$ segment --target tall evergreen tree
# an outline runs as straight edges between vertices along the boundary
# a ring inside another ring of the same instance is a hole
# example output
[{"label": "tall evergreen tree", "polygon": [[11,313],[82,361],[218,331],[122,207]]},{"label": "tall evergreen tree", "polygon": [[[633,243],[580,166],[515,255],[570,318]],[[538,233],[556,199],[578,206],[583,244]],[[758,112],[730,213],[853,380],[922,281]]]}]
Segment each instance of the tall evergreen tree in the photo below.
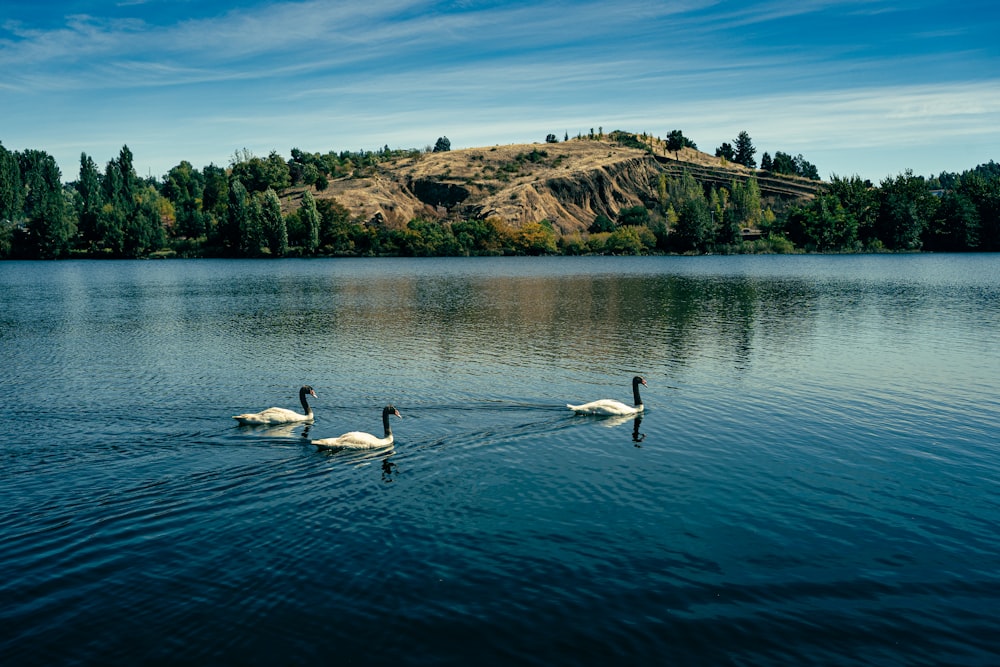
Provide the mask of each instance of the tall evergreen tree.
[{"label": "tall evergreen tree", "polygon": [[78,223],[81,240],[86,247],[91,248],[96,247],[100,240],[99,227],[98,223],[104,203],[101,180],[101,176],[93,159],[85,153],[81,153],[79,178],[76,184],[76,189],[80,196],[80,208],[78,212]]},{"label": "tall evergreen tree", "polygon": [[756,150],[749,135],[746,131],[741,131],[735,141],[735,153],[732,161],[752,169],[756,168],[756,160],[754,157]]},{"label": "tall evergreen tree", "polygon": [[302,202],[299,211],[299,216],[306,229],[305,250],[312,255],[316,252],[319,246],[319,238],[321,221],[314,197],[308,189],[303,193]]},{"label": "tall evergreen tree", "polygon": [[222,235],[223,244],[234,254],[246,255],[251,253],[256,254],[259,249],[258,237],[254,229],[255,222],[250,220],[251,216],[251,200],[246,189],[238,177],[233,176],[230,181],[229,186],[227,213],[227,222]]},{"label": "tall evergreen tree", "polygon": [[0,221],[6,220],[13,221],[21,215],[24,193],[19,162],[16,154],[7,150],[0,142]]},{"label": "tall evergreen tree", "polygon": [[280,200],[276,193],[273,189],[267,189],[263,194],[260,201],[261,227],[263,231],[272,256],[281,257],[287,253],[288,241],[287,224],[282,214]]}]

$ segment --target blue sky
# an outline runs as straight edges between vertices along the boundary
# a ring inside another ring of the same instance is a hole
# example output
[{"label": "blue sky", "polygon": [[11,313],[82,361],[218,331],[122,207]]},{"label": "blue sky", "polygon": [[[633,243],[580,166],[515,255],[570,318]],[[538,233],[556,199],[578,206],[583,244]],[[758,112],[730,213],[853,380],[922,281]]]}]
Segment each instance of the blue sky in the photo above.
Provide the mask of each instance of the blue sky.
[{"label": "blue sky", "polygon": [[0,18],[0,141],[8,150],[41,149],[55,156],[66,180],[76,179],[82,151],[102,166],[128,144],[140,175],[161,176],[184,159],[199,169],[210,163],[225,167],[242,148],[263,156],[273,150],[287,158],[292,148],[311,152],[431,146],[443,134],[455,148],[541,141],[546,135],[620,129],[663,136],[677,128],[708,153],[746,129],[759,152],[800,154],[817,166],[822,177],[856,174],[876,182],[909,169],[923,175],[965,170],[1000,156],[1000,6],[995,1],[863,0],[537,2],[380,0],[364,2],[213,2],[209,0],[36,0],[4,3]]}]

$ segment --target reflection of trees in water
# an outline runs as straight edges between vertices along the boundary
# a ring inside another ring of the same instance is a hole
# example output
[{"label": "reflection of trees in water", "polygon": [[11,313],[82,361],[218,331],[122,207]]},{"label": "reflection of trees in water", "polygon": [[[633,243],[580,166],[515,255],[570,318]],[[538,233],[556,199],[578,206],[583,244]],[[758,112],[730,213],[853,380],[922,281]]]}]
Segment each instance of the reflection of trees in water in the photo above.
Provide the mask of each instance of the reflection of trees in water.
[{"label": "reflection of trees in water", "polygon": [[[301,285],[298,297],[273,299],[264,316],[251,315],[254,341],[260,342],[261,333],[273,333],[284,341],[293,340],[295,348],[354,354],[360,363],[386,353],[431,361],[459,361],[472,358],[529,363],[535,357],[582,369],[618,372],[622,365],[635,368],[665,361],[684,364],[703,358],[728,360],[739,368],[750,364],[756,347],[791,351],[812,328],[817,291],[809,281],[758,279],[736,276],[631,275],[498,276],[461,274],[454,275],[370,277],[324,285],[325,289]],[[281,292],[297,288],[282,282]]]}]

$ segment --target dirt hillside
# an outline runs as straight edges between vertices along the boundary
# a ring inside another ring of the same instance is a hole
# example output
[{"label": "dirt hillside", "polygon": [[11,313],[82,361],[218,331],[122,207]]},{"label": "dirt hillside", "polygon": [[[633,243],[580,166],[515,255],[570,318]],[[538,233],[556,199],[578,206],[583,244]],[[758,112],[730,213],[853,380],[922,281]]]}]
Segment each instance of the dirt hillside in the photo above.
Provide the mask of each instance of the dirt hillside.
[{"label": "dirt hillside", "polygon": [[[583,139],[554,143],[519,144],[425,153],[380,163],[373,174],[363,177],[350,177],[331,181],[326,189],[312,192],[317,199],[334,198],[357,218],[400,227],[418,216],[427,219],[500,217],[514,226],[548,219],[562,234],[588,228],[598,214],[614,218],[621,209],[637,205],[654,205],[659,174],[677,175],[686,169],[701,181],[728,186],[733,179],[746,180],[753,171],[688,147],[676,154],[666,152],[664,144],[653,142],[647,151],[606,140]],[[757,173],[764,196],[796,197],[811,196],[821,184],[801,179],[767,178],[766,172]],[[297,207],[303,188],[287,192],[284,201],[288,210]]]}]

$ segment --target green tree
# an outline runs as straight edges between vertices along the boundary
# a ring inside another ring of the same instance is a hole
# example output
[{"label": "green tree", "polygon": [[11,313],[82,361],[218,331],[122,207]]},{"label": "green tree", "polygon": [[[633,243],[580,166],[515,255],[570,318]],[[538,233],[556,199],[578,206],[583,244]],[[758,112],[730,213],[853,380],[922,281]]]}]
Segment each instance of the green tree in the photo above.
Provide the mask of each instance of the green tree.
[{"label": "green tree", "polygon": [[231,174],[240,180],[249,193],[263,192],[270,188],[278,192],[290,186],[291,182],[291,176],[287,162],[276,152],[272,151],[265,160],[252,154],[248,149],[243,149],[234,155],[231,165]]},{"label": "green tree", "polygon": [[667,151],[675,153],[675,157],[677,157],[680,150],[686,147],[697,149],[697,147],[695,143],[683,135],[682,131],[676,129],[667,134],[666,147]]},{"label": "green tree", "polygon": [[789,154],[780,151],[776,151],[774,157],[771,171],[778,174],[793,175],[797,174],[797,167],[794,158]]},{"label": "green tree", "polygon": [[208,239],[212,244],[222,245],[223,231],[228,225],[229,187],[229,177],[225,169],[209,163],[202,171],[204,182],[202,193],[201,209],[204,219]]},{"label": "green tree", "polygon": [[123,243],[123,256],[135,258],[146,256],[150,252],[163,247],[165,240],[165,234],[161,219],[161,198],[154,186],[147,186],[134,193],[135,205],[131,214],[126,216]]},{"label": "green tree", "polygon": [[80,196],[79,202],[78,219],[79,232],[83,243],[88,249],[95,249],[101,241],[98,222],[104,205],[101,177],[96,164],[86,153],[81,153],[79,179],[75,186]]},{"label": "green tree", "polygon": [[754,157],[756,150],[748,133],[745,130],[740,132],[735,141],[735,153],[732,161],[752,169],[756,168],[756,160]]},{"label": "green tree", "polygon": [[760,223],[762,214],[761,201],[761,192],[757,179],[754,174],[745,182],[733,181],[731,203],[735,219],[740,226],[758,227]]},{"label": "green tree", "polygon": [[503,240],[498,226],[495,221],[475,219],[467,219],[453,222],[451,226],[452,232],[458,245],[457,253],[464,255],[491,255],[502,254]]},{"label": "green tree", "polygon": [[772,158],[768,152],[764,152],[761,159],[761,170],[772,171],[773,169],[773,163]]},{"label": "green tree", "polygon": [[912,171],[908,170],[903,174],[883,180],[880,184],[878,213],[876,221],[876,235],[887,248],[895,250],[919,250],[921,246],[921,238],[934,214],[938,201],[930,192],[922,177],[913,176]]},{"label": "green tree", "polygon": [[974,250],[978,247],[981,223],[979,213],[971,198],[965,192],[950,190],[944,194],[933,218],[924,233],[922,241],[923,248],[930,251],[955,252]]},{"label": "green tree", "polygon": [[420,219],[415,219],[410,221],[401,233],[398,242],[400,253],[409,256],[451,256],[459,254],[459,247],[450,227],[443,225],[439,222]]},{"label": "green tree", "polygon": [[588,232],[593,234],[596,233],[613,232],[616,228],[616,224],[606,215],[602,213],[597,215],[592,223],[588,228]]},{"label": "green tree", "polygon": [[681,252],[692,251],[705,252],[714,238],[714,226],[707,201],[703,196],[699,198],[691,198],[682,203],[678,212],[678,219],[671,235],[671,243]]},{"label": "green tree", "polygon": [[229,185],[226,224],[222,230],[222,239],[224,247],[228,249],[230,253],[240,255],[257,254],[260,246],[259,235],[255,227],[256,220],[251,220],[252,201],[246,188],[238,177],[232,177]]},{"label": "green tree", "polygon": [[827,188],[828,193],[836,197],[845,210],[857,223],[857,229],[858,239],[863,242],[871,242],[876,238],[875,223],[878,207],[876,193],[869,183],[856,175],[851,177],[840,177],[834,174]]},{"label": "green tree", "polygon": [[24,193],[19,162],[16,154],[9,151],[0,142],[0,220],[14,221],[21,215],[23,203]]},{"label": "green tree", "polygon": [[202,236],[206,231],[205,218],[199,204],[202,198],[204,189],[204,177],[187,161],[183,161],[171,169],[165,177],[161,189],[161,193],[174,204],[176,219],[175,227],[173,231],[176,236],[195,238]]},{"label": "green tree", "polygon": [[619,210],[618,217],[618,226],[645,226],[649,223],[650,217],[648,209],[644,206],[640,205],[629,207]]},{"label": "green tree", "polygon": [[536,255],[555,254],[557,250],[556,235],[549,220],[524,224],[514,232],[512,239],[514,251],[518,254]]},{"label": "green tree", "polygon": [[656,244],[656,238],[652,231],[645,227],[629,226],[623,226],[611,233],[605,241],[604,252],[617,255],[638,255],[644,253]]},{"label": "green tree", "polygon": [[24,190],[23,213],[25,227],[20,239],[15,239],[15,243],[19,248],[18,252],[30,257],[55,258],[67,256],[76,232],[76,227],[67,207],[67,201],[62,188],[61,173],[53,157],[42,151],[30,149],[18,154],[19,169],[23,179]]},{"label": "green tree", "polygon": [[303,194],[302,200],[299,211],[299,217],[305,228],[305,251],[310,254],[315,254],[319,246],[321,219],[315,200],[311,192],[306,190]]},{"label": "green tree", "polygon": [[269,188],[262,194],[255,196],[259,201],[260,227],[263,231],[264,237],[273,257],[281,257],[288,253],[288,236],[286,223],[282,214],[280,200],[275,191]]},{"label": "green tree", "polygon": [[820,180],[818,169],[813,164],[808,161],[800,154],[794,158],[795,172],[799,176],[813,180]]},{"label": "green tree", "polygon": [[979,228],[977,250],[991,252],[1000,251],[1000,167],[991,161],[988,165],[982,165],[976,169],[962,174],[956,188],[959,193],[965,195],[975,207],[979,218]]},{"label": "green tree", "polygon": [[846,249],[854,249],[858,236],[858,222],[834,195],[828,193],[817,196],[808,205],[793,208],[786,219],[786,237],[796,245],[809,250],[824,251]]},{"label": "green tree", "polygon": [[445,152],[451,150],[451,145],[450,140],[445,136],[443,136],[438,138],[433,148],[433,152]]},{"label": "green tree", "polygon": [[735,151],[732,145],[728,142],[724,142],[715,150],[715,156],[723,158],[732,163],[735,159]]}]

